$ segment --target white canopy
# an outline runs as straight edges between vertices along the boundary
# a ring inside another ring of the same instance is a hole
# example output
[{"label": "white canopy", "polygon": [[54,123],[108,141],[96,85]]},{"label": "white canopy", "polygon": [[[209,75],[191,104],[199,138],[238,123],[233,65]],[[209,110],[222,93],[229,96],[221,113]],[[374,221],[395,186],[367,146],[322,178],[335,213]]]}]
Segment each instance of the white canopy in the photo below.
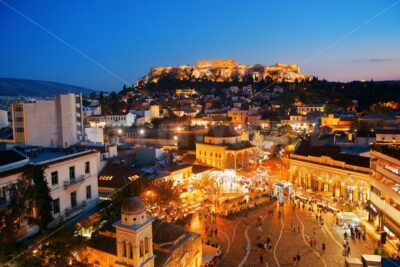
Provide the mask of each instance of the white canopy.
[{"label": "white canopy", "polygon": [[362,221],[352,212],[339,212],[338,214],[337,212],[337,217],[341,220],[347,222],[359,223]]}]

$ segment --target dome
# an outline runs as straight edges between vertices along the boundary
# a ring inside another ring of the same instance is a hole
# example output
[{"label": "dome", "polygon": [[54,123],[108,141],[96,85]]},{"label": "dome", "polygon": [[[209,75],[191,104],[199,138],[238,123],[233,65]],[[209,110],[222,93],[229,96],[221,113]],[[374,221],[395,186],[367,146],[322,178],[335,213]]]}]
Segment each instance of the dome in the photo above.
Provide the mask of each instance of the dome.
[{"label": "dome", "polygon": [[138,197],[130,197],[125,200],[124,201],[122,205],[121,212],[125,214],[132,215],[142,213],[146,211],[146,209],[145,205],[142,200]]},{"label": "dome", "polygon": [[178,239],[183,235],[185,234],[185,232],[184,228],[178,225],[172,224],[167,222],[160,219],[155,219],[152,224],[153,242],[159,244],[172,242]]}]

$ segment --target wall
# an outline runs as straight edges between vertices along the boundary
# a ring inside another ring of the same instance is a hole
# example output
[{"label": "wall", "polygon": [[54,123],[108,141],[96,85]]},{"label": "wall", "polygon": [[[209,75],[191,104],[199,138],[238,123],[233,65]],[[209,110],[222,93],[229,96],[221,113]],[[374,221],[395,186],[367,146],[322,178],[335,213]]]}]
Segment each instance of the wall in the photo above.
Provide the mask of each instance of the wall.
[{"label": "wall", "polygon": [[8,118],[8,111],[4,110],[0,110],[0,129],[9,125]]},{"label": "wall", "polygon": [[[97,178],[98,174],[100,159],[100,152],[86,154],[87,152],[80,157],[53,164],[51,162],[47,163],[48,167],[45,169],[45,173],[48,184],[51,191],[50,193],[53,200],[60,198],[60,213],[54,215],[54,217],[65,216],[66,209],[71,209],[71,198],[70,193],[76,191],[77,193],[77,206],[81,205],[85,200],[87,203],[87,208],[98,199],[98,182]],[[69,174],[69,166],[75,166],[75,176],[77,180],[82,178],[82,182],[66,187],[64,186],[64,182],[70,181]],[[58,184],[53,185],[52,182],[51,173],[56,171],[58,172]],[[86,199],[86,187],[90,185],[91,187],[91,199]],[[85,162],[90,162],[90,173],[85,174]]]}]

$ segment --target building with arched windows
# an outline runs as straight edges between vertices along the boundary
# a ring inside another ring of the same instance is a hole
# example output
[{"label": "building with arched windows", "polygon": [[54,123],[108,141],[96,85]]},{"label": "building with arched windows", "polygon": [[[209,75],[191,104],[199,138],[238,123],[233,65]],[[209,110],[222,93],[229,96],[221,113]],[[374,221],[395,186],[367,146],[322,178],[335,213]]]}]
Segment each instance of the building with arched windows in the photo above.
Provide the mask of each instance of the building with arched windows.
[{"label": "building with arched windows", "polygon": [[297,186],[305,190],[311,190],[315,192],[322,192],[329,196],[344,200],[365,203],[369,198],[370,171],[369,164],[369,158],[356,155],[345,154],[334,151],[330,151],[328,148],[313,146],[308,142],[301,142],[290,155],[290,181]]},{"label": "building with arched windows", "polygon": [[241,135],[234,130],[233,127],[222,125],[211,127],[208,133],[204,135],[204,141],[201,143],[196,143],[196,160],[200,163],[223,169],[239,169],[244,168],[249,165],[250,158],[254,156],[255,151],[255,147],[246,141],[242,141]]},{"label": "building with arched windows", "polygon": [[116,222],[110,227],[103,228],[91,238],[86,254],[90,264],[101,267],[120,266],[142,267],[165,266],[200,267],[202,262],[202,243],[200,235],[186,231],[180,226],[172,224],[156,218],[150,218],[146,216],[146,208],[143,202],[137,197],[133,197],[125,200],[121,209],[121,219]]}]

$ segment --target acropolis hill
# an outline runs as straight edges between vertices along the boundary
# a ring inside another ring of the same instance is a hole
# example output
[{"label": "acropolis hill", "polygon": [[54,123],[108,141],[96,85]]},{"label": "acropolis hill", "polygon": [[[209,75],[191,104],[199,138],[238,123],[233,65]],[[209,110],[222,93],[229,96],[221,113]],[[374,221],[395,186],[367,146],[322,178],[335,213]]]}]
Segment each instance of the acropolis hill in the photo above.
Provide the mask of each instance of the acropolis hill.
[{"label": "acropolis hill", "polygon": [[264,80],[270,80],[278,82],[291,82],[309,80],[313,78],[313,76],[300,73],[299,65],[291,64],[278,63],[272,66],[267,66],[258,64],[254,65],[249,65],[239,64],[233,59],[219,60],[221,59],[214,59],[212,60],[199,60],[197,64],[193,66],[189,65],[162,67],[157,67],[151,68],[149,73],[137,82],[144,84],[153,83],[157,83],[161,78],[166,77],[178,80],[205,80],[213,82],[229,82],[236,81],[240,82],[246,79],[246,77],[251,77],[255,83]]}]

